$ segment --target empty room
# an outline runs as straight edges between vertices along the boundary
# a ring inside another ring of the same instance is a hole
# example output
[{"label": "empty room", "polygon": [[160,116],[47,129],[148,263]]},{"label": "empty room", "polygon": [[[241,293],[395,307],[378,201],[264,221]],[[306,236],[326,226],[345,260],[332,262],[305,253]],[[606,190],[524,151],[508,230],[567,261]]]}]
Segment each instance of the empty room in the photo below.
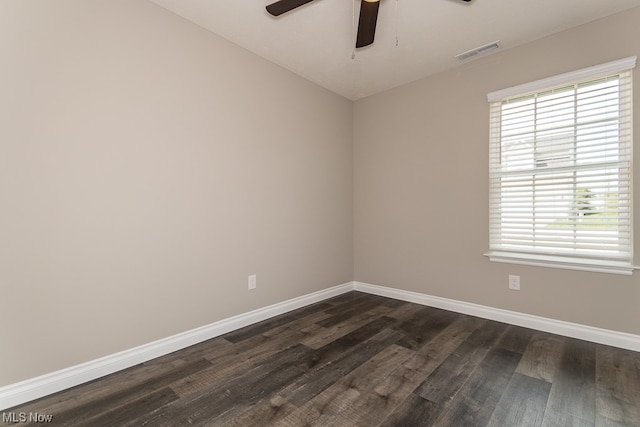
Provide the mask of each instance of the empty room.
[{"label": "empty room", "polygon": [[634,136],[640,132],[640,0],[420,0],[0,0],[0,425],[121,426],[640,426],[640,254],[639,209],[635,204],[640,187]]}]

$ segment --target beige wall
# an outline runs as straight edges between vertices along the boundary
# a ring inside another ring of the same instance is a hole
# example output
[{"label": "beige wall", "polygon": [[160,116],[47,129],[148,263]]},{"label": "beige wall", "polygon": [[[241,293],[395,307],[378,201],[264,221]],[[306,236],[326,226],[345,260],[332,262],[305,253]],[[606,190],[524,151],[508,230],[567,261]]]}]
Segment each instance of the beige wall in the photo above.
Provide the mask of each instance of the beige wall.
[{"label": "beige wall", "polygon": [[[244,312],[352,280],[352,103],[264,60],[148,2],[139,0],[0,0],[0,318],[0,386],[104,356]],[[247,275],[257,274],[258,290],[247,292]]]},{"label": "beige wall", "polygon": [[[640,275],[623,276],[493,263],[482,255],[488,250],[488,92],[640,53],[640,7],[526,45],[472,61],[460,68],[355,102],[354,110],[355,280],[383,285],[505,309],[631,333],[640,334]],[[635,128],[640,130],[640,67],[635,70]],[[522,290],[518,292],[507,290],[508,273],[520,275]],[[635,200],[640,192],[639,173],[635,173]],[[635,163],[640,164],[640,146],[636,142]],[[640,208],[636,207],[634,223],[640,225]],[[640,247],[640,233],[636,233],[635,246]]]}]

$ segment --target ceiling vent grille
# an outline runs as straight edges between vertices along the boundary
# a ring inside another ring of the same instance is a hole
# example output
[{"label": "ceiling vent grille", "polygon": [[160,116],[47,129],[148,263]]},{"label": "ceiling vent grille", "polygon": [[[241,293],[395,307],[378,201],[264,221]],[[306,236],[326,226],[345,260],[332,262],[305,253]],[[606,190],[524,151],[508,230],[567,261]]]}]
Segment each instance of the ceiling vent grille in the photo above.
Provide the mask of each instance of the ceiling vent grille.
[{"label": "ceiling vent grille", "polygon": [[455,56],[459,60],[466,60],[473,57],[478,55],[487,53],[496,50],[500,48],[499,41],[493,42],[470,50],[457,55]]}]

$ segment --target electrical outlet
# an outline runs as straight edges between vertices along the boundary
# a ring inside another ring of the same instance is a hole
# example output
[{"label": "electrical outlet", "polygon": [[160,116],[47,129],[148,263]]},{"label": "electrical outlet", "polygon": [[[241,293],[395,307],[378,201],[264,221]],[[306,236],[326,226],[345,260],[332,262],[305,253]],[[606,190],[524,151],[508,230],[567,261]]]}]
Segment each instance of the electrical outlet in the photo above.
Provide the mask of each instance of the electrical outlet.
[{"label": "electrical outlet", "polygon": [[249,290],[253,290],[256,289],[257,283],[257,276],[255,275],[251,275],[249,276],[248,277],[248,288]]},{"label": "electrical outlet", "polygon": [[509,283],[509,289],[514,290],[520,290],[520,276],[516,275],[509,275],[509,280],[508,285]]}]

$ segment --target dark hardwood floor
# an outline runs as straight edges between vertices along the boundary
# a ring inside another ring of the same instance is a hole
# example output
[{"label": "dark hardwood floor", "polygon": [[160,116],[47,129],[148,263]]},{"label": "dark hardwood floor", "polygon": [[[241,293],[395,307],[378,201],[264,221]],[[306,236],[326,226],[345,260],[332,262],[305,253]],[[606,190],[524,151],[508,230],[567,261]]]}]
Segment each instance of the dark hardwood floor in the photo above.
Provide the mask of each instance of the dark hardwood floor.
[{"label": "dark hardwood floor", "polygon": [[640,426],[640,353],[615,348],[367,294],[351,292],[242,329],[63,392],[3,412],[51,414],[53,425],[86,426],[176,426],[199,425],[226,426],[571,426]]}]

